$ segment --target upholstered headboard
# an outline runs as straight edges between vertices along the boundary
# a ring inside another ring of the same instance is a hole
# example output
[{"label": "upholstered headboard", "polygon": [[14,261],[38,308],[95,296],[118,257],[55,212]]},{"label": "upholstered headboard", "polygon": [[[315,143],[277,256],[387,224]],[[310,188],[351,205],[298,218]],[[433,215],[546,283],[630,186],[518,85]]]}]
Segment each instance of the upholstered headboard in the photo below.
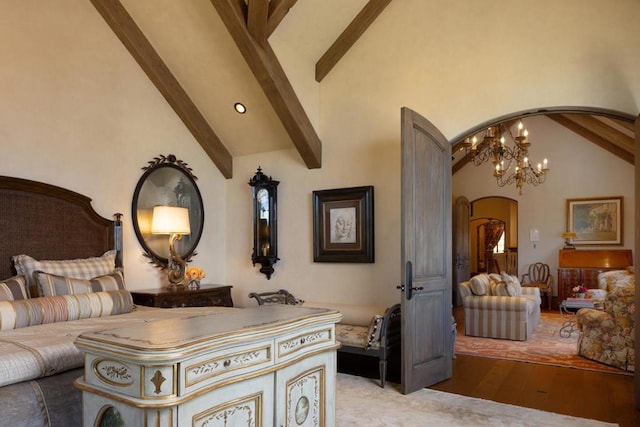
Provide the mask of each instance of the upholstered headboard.
[{"label": "upholstered headboard", "polygon": [[0,176],[0,280],[16,274],[10,258],[15,255],[26,254],[38,259],[63,260],[99,256],[111,249],[117,249],[116,266],[122,266],[122,228],[119,214],[114,215],[117,219],[111,220],[102,217],[93,210],[90,198],[63,188],[39,182],[17,178]]}]

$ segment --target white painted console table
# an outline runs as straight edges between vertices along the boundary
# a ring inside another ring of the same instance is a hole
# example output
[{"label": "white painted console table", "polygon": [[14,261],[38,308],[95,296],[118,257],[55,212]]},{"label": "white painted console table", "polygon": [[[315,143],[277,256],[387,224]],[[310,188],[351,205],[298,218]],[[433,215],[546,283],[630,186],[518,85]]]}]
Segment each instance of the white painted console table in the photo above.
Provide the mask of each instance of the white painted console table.
[{"label": "white painted console table", "polygon": [[338,311],[280,305],[274,305],[195,315],[189,318],[157,321],[136,326],[83,333],[75,344],[85,352],[85,375],[74,383],[83,391],[84,426],[229,426],[335,426],[335,418],[336,341],[334,331],[341,315]]}]

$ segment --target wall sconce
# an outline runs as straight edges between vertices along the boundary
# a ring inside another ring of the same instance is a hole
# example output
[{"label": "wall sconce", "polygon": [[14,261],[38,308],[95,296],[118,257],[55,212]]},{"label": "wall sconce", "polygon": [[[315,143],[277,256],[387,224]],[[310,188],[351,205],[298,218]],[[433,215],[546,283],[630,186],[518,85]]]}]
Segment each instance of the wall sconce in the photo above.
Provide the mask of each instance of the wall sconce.
[{"label": "wall sconce", "polygon": [[186,263],[175,250],[175,240],[181,240],[182,236],[190,234],[190,230],[189,213],[187,208],[168,206],[155,206],[153,209],[151,229],[152,234],[169,234],[168,277],[170,283],[170,287],[176,288],[181,287],[185,276]]},{"label": "wall sconce", "polygon": [[575,248],[570,239],[572,239],[576,237],[576,233],[574,232],[565,232],[561,235],[565,240],[565,246],[562,248],[565,250],[574,250]]},{"label": "wall sconce", "polygon": [[259,166],[256,173],[250,180],[248,184],[252,187],[253,197],[253,250],[251,258],[254,266],[258,263],[261,264],[260,272],[266,275],[269,280],[274,270],[273,266],[279,259],[277,256],[277,187],[279,182],[263,174]]}]

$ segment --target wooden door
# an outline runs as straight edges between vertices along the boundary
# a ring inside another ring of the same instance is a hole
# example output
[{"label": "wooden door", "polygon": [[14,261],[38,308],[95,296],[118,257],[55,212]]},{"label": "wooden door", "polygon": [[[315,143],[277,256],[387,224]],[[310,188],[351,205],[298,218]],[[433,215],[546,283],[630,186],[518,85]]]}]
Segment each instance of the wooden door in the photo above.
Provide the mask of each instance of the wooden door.
[{"label": "wooden door", "polygon": [[401,280],[402,330],[402,392],[406,394],[450,378],[452,371],[452,280],[452,248],[451,151],[449,142],[429,121],[407,108],[401,108],[401,180],[401,248],[402,276]]},{"label": "wooden door", "polygon": [[470,280],[470,249],[469,230],[470,214],[471,210],[469,201],[465,196],[456,197],[453,220],[453,255],[454,259],[452,287],[452,299],[454,306],[458,306],[462,305],[462,300],[459,294],[458,287],[459,283]]},{"label": "wooden door", "polygon": [[[640,237],[640,199],[637,195],[640,190],[640,115],[636,118],[635,125],[635,185],[634,194],[636,194],[635,201],[635,237],[636,241],[635,252],[635,263],[637,269],[640,265],[640,249],[639,245]],[[634,399],[636,408],[640,410],[640,369],[634,372]],[[635,342],[634,344],[635,354],[640,354],[640,328],[635,328]],[[636,281],[635,307],[640,307],[640,296],[639,285],[640,281]],[[640,325],[640,310],[636,310],[635,315],[635,324]],[[636,271],[636,279],[638,275]]]}]

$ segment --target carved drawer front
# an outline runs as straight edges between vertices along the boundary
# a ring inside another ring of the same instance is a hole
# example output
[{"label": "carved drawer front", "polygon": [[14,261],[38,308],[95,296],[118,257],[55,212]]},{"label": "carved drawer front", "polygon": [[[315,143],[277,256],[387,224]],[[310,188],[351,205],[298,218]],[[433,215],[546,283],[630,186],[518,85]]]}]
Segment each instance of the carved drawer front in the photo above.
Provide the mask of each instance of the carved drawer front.
[{"label": "carved drawer front", "polygon": [[91,369],[85,369],[85,376],[88,383],[106,388],[128,396],[150,400],[155,399],[162,399],[175,396],[177,390],[175,367],[170,365],[147,367],[114,359],[97,356],[87,356],[87,361],[85,365]]},{"label": "carved drawer front", "polygon": [[273,342],[269,340],[228,349],[221,352],[217,352],[194,358],[182,363],[181,368],[183,372],[180,386],[181,390],[181,395],[206,386],[214,382],[219,382],[233,377],[235,381],[241,381],[244,375],[274,365],[273,348]]},{"label": "carved drawer front", "polygon": [[309,352],[331,346],[335,344],[335,340],[334,325],[332,324],[306,330],[302,330],[292,334],[286,335],[276,340],[276,361],[279,362],[288,360],[303,356]]},{"label": "carved drawer front", "polygon": [[247,427],[272,427],[274,418],[274,373],[269,373],[243,382],[231,384],[211,391],[187,402],[180,408],[178,425],[182,426],[205,427],[226,427],[230,426]]}]

